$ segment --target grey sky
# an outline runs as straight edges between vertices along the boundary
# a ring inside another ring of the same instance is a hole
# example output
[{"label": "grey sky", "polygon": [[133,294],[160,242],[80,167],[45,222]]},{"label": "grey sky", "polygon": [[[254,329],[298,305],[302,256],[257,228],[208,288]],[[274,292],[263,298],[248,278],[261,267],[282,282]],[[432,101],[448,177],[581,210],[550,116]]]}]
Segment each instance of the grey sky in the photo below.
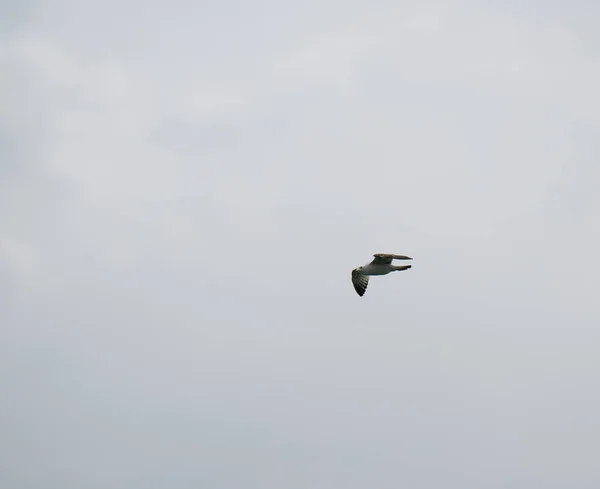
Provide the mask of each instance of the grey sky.
[{"label": "grey sky", "polygon": [[[259,2],[59,2],[5,2],[0,27],[0,384],[0,486],[12,489],[202,488],[213,489],[505,488],[509,487],[590,489],[600,487],[599,303],[600,181],[600,41],[597,2],[394,2],[337,1]],[[350,269],[369,261],[374,252],[407,253],[415,258],[412,271],[372,280],[365,298],[358,298],[350,282]]]}]

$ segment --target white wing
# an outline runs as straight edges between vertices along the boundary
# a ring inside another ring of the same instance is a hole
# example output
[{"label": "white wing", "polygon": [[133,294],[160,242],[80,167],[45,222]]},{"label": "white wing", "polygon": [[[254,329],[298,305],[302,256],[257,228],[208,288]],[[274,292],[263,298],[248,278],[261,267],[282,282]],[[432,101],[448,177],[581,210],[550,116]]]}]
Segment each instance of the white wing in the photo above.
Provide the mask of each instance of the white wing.
[{"label": "white wing", "polygon": [[381,253],[373,254],[374,258],[372,263],[376,265],[391,264],[393,259],[402,260],[412,260],[412,258],[404,255],[387,254]]}]

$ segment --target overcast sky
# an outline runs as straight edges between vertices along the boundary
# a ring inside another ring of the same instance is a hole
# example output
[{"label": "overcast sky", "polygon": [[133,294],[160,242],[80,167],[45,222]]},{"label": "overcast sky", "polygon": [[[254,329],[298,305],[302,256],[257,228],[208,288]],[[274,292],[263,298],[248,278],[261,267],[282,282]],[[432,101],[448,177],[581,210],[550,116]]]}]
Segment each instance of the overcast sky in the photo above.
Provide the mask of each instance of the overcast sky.
[{"label": "overcast sky", "polygon": [[[323,0],[289,1],[44,1],[1,2],[0,45],[0,486],[9,489],[333,489],[464,489],[549,488],[594,489],[600,486],[600,301],[600,163],[600,3],[591,1],[488,2]],[[412,270],[372,279],[365,297],[357,296],[349,274],[379,251],[414,256]]]}]

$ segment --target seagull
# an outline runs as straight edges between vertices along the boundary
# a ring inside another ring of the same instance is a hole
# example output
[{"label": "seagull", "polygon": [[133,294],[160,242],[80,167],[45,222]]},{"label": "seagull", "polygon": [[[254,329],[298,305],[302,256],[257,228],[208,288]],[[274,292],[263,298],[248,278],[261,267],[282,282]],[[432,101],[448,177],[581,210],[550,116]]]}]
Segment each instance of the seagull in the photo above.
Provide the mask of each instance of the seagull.
[{"label": "seagull", "polygon": [[363,296],[368,286],[369,276],[378,275],[386,275],[393,271],[403,271],[411,268],[411,265],[397,266],[392,264],[393,259],[404,260],[412,260],[411,257],[400,255],[378,253],[373,255],[374,257],[373,261],[363,266],[360,266],[352,270],[352,282],[355,289],[359,296]]}]

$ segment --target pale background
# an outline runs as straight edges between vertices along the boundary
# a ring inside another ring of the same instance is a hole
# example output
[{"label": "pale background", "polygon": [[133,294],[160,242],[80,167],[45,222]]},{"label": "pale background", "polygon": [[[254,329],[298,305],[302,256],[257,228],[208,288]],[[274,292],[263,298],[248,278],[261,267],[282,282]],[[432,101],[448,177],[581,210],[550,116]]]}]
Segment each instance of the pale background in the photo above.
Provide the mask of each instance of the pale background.
[{"label": "pale background", "polygon": [[[476,2],[315,0],[303,1],[55,1],[0,2],[0,486],[7,489],[196,489],[412,489],[599,488],[600,484],[600,277],[600,141],[600,3],[593,1]],[[356,296],[350,281],[350,269],[368,262],[376,251],[413,255],[412,270],[373,279],[364,298]]]}]

